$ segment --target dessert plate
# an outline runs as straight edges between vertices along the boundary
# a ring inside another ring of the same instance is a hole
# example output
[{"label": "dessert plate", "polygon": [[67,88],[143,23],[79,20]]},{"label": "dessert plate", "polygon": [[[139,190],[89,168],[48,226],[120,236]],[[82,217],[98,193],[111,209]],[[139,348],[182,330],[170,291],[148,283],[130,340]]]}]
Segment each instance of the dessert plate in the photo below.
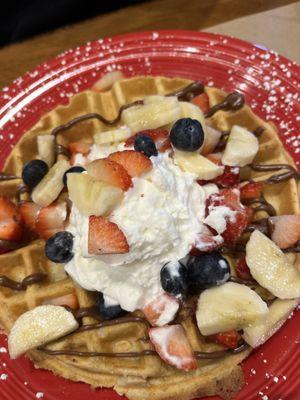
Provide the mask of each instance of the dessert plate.
[{"label": "dessert plate", "polygon": [[[159,31],[125,35],[104,39],[67,51],[53,59],[42,64],[34,70],[15,80],[13,84],[0,92],[0,163],[2,164],[11,149],[23,133],[29,129],[48,111],[60,104],[67,104],[71,96],[90,87],[104,73],[117,69],[122,70],[125,76],[144,75],[162,75],[172,77],[177,76],[204,81],[205,85],[221,88],[227,91],[237,90],[245,94],[247,102],[257,114],[278,127],[284,144],[299,166],[300,162],[300,105],[299,100],[300,78],[300,69],[299,65],[260,46],[224,36],[187,31]],[[300,334],[299,329],[300,313],[295,311],[294,316],[264,345],[253,353],[242,365],[247,383],[236,400],[248,399],[297,400],[300,392],[299,370],[300,366]],[[49,400],[78,400],[83,398],[112,400],[122,398],[111,390],[103,389],[92,391],[88,385],[72,382],[56,377],[50,372],[35,369],[31,362],[24,358],[11,362],[8,357],[5,335],[0,338],[0,398],[4,400],[15,398],[22,400],[41,398]]]}]

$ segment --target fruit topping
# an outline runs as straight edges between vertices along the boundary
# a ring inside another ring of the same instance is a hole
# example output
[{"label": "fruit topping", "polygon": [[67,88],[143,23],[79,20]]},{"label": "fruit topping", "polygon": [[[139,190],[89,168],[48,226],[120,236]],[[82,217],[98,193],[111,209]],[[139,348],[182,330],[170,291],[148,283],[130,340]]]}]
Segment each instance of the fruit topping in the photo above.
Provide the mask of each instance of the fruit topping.
[{"label": "fruit topping", "polygon": [[45,248],[45,253],[48,259],[56,263],[66,263],[72,259],[74,255],[72,251],[73,249],[73,235],[69,232],[63,231],[57,233],[46,241]]},{"label": "fruit topping", "polygon": [[171,261],[163,266],[160,272],[160,279],[162,288],[168,293],[175,296],[180,295],[184,295],[187,290],[187,270],[185,266],[178,261]]},{"label": "fruit topping", "polygon": [[155,349],[161,358],[167,363],[181,370],[188,371],[197,369],[197,361],[194,356],[192,348],[189,342],[183,327],[180,325],[172,325],[170,326],[158,327],[149,329],[149,333],[150,339]]},{"label": "fruit topping", "polygon": [[123,126],[116,129],[111,130],[103,132],[100,132],[94,135],[94,143],[100,145],[105,145],[109,144],[122,142],[130,138],[133,134],[129,127],[125,126]]},{"label": "fruit topping", "polygon": [[67,185],[69,193],[69,197],[77,209],[84,215],[107,215],[120,203],[123,197],[123,192],[121,189],[96,180],[87,174],[76,173],[68,174]]},{"label": "fruit topping", "polygon": [[268,313],[268,309],[267,305],[260,297],[257,293],[245,285],[231,282],[227,282],[222,285],[204,290],[199,297],[196,314],[197,324],[202,335],[210,335],[231,330],[238,330],[253,324],[259,323],[265,319]]},{"label": "fruit topping", "polygon": [[55,160],[55,136],[50,134],[51,135],[39,135],[37,138],[37,143],[39,158],[47,163],[48,167],[50,167],[54,164]]},{"label": "fruit topping", "polygon": [[5,197],[0,197],[0,240],[14,241],[17,242],[21,239],[23,231],[21,220],[21,215],[17,207],[9,198]]},{"label": "fruit topping", "polygon": [[222,332],[212,335],[208,336],[208,339],[227,348],[232,349],[238,348],[238,344],[241,338],[241,335],[235,330],[229,330],[231,331]]},{"label": "fruit topping", "polygon": [[68,144],[68,148],[71,153],[74,154],[75,154],[79,153],[83,155],[87,155],[90,151],[91,145],[91,143],[88,143],[83,140],[78,140],[80,141],[71,142]]},{"label": "fruit topping", "polygon": [[29,201],[27,202],[22,202],[19,206],[19,211],[21,215],[22,219],[22,220],[27,228],[32,232],[36,232],[36,225],[37,217],[41,207],[34,203]]},{"label": "fruit topping", "polygon": [[123,73],[120,71],[113,71],[103,75],[100,79],[95,82],[91,89],[92,90],[98,92],[100,92],[108,90],[112,87],[114,83],[125,78]]},{"label": "fruit topping", "polygon": [[40,209],[38,213],[35,228],[40,237],[47,240],[48,239],[55,234],[64,230],[67,224],[67,217],[68,215],[66,202],[60,201],[56,201],[48,206]]},{"label": "fruit topping", "polygon": [[204,141],[204,132],[201,124],[198,120],[189,118],[181,118],[175,122],[171,129],[170,134],[170,139],[172,144],[175,148],[183,151],[192,152],[199,150],[202,145]]},{"label": "fruit topping", "polygon": [[45,176],[48,173],[49,169],[48,165],[45,161],[36,159],[37,160],[32,160],[25,164],[22,171],[22,178],[24,183],[31,189],[32,189],[38,185],[39,183]]},{"label": "fruit topping", "polygon": [[230,268],[229,264],[225,258],[221,256],[218,252],[214,251],[213,252],[204,254],[197,256],[189,256],[187,263],[188,281],[189,286],[189,290],[194,294],[198,294],[204,289],[223,284],[225,282],[230,278]]},{"label": "fruit topping", "polygon": [[43,303],[44,304],[49,304],[59,306],[65,306],[69,307],[74,310],[78,309],[79,305],[77,296],[73,293],[68,294],[50,299],[45,300]]},{"label": "fruit topping", "polygon": [[93,215],[89,217],[88,247],[88,253],[97,255],[104,254],[114,254],[129,253],[129,246],[126,238],[124,234],[115,223],[111,222],[104,218],[100,216],[95,216]]},{"label": "fruit topping", "polygon": [[72,173],[81,173],[87,170],[81,166],[74,166],[70,168],[64,173],[63,178],[63,182],[64,186],[67,186],[67,174]]},{"label": "fruit topping", "polygon": [[135,139],[134,144],[134,148],[135,150],[140,152],[147,156],[147,157],[156,156],[158,155],[158,152],[154,142],[150,136],[144,135],[138,135]]},{"label": "fruit topping", "polygon": [[205,117],[201,109],[195,105],[189,102],[181,101],[179,103],[181,110],[181,118],[184,119],[189,119],[196,120],[200,123],[202,128],[205,135],[206,137],[206,122]]},{"label": "fruit topping", "polygon": [[220,140],[222,133],[219,131],[209,126],[207,126],[206,129],[206,133],[203,146],[201,150],[201,153],[204,155],[211,153],[215,150],[216,147]]},{"label": "fruit topping", "polygon": [[142,309],[148,321],[154,326],[162,326],[167,324],[171,322],[175,317],[179,308],[179,303],[177,299],[164,293],[152,300]]},{"label": "fruit topping", "polygon": [[190,252],[191,255],[198,255],[203,253],[204,252],[209,252],[216,249],[222,245],[224,241],[223,239],[220,235],[216,235],[214,236],[211,232],[209,233],[202,233],[198,234],[195,242],[193,247]]},{"label": "fruit topping", "polygon": [[215,183],[217,186],[225,188],[231,188],[238,185],[240,181],[240,171],[239,167],[235,167],[227,166],[228,165],[224,166],[224,170],[223,174],[217,177],[211,181],[211,183]]},{"label": "fruit topping", "polygon": [[237,277],[243,280],[253,280],[250,270],[246,262],[246,261],[245,257],[244,257],[237,261],[237,263],[235,269]]},{"label": "fruit topping", "polygon": [[68,311],[63,307],[51,305],[42,305],[24,313],[17,319],[12,328],[8,337],[8,346],[10,357],[15,359],[27,351],[36,348],[70,333],[76,330],[79,326],[72,313]]},{"label": "fruit topping", "polygon": [[108,320],[121,317],[127,314],[128,312],[124,310],[119,306],[121,305],[110,305],[109,302],[105,301],[103,294],[101,292],[97,292],[96,303],[96,308],[100,315],[104,320]]},{"label": "fruit topping", "polygon": [[135,140],[140,136],[146,136],[150,137],[153,141],[156,147],[159,152],[163,152],[169,149],[171,149],[171,144],[169,134],[167,130],[165,129],[161,129],[157,129],[147,130],[139,132],[133,136],[128,139],[125,143],[125,147],[129,147],[134,146]]},{"label": "fruit topping", "polygon": [[32,193],[32,201],[42,207],[47,206],[56,200],[63,188],[63,176],[64,174],[70,166],[66,160],[59,160],[54,164],[48,172],[34,189]]},{"label": "fruit topping", "polygon": [[285,249],[292,246],[297,243],[300,239],[300,215],[279,215],[281,216],[271,217],[270,220],[274,227],[272,233],[271,238],[281,249]]},{"label": "fruit topping", "polygon": [[300,274],[292,262],[280,249],[274,242],[258,230],[255,230],[251,235],[246,247],[246,261],[252,276],[259,284],[261,286],[265,288],[275,296],[281,299],[291,299],[300,297]]},{"label": "fruit topping", "polygon": [[139,177],[143,174],[151,170],[152,164],[148,157],[141,153],[133,150],[123,150],[125,151],[120,151],[113,153],[109,155],[108,159],[112,160],[123,166],[128,173],[131,177]]},{"label": "fruit topping", "polygon": [[209,102],[209,98],[207,94],[205,93],[203,93],[197,96],[192,99],[192,103],[199,107],[202,111],[203,113],[207,113],[210,107]]},{"label": "fruit topping", "polygon": [[116,162],[106,158],[98,159],[93,161],[87,165],[86,169],[89,175],[95,179],[103,182],[109,185],[117,187],[123,190],[123,191],[127,191],[132,185],[132,181],[131,177],[123,166]]},{"label": "fruit topping", "polygon": [[242,200],[248,199],[259,198],[260,198],[262,193],[263,185],[261,182],[250,182],[240,188],[240,195]]},{"label": "fruit topping", "polygon": [[255,135],[250,132],[246,129],[238,125],[234,125],[231,130],[224,153],[222,158],[222,162],[224,165],[237,166],[243,167],[251,163],[255,157],[257,153],[259,148],[259,144],[258,140]]}]

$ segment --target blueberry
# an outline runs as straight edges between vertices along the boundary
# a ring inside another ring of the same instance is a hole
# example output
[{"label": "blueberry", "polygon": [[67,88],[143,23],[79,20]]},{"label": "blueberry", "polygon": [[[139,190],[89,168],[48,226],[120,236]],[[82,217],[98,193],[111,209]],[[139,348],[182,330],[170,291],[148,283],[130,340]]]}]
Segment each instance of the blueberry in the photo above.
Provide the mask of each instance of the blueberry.
[{"label": "blueberry", "polygon": [[79,166],[75,166],[70,168],[64,173],[63,178],[63,182],[66,187],[67,185],[67,174],[70,173],[80,173],[85,171],[85,169],[83,167]]},{"label": "blueberry", "polygon": [[188,279],[189,289],[191,293],[198,294],[204,289],[219,285],[225,283],[230,277],[230,268],[229,264],[226,259],[221,256],[218,252],[212,252],[197,256],[190,256],[187,262]]},{"label": "blueberry", "polygon": [[198,150],[202,145],[204,141],[204,132],[202,126],[199,121],[194,119],[188,118],[183,118],[176,121],[172,127],[170,133],[170,139],[173,146],[177,149],[185,151],[190,151],[190,152]]},{"label": "blueberry", "polygon": [[39,160],[34,160],[30,161],[24,165],[22,172],[22,178],[25,184],[31,189],[33,189],[43,178],[48,172],[49,168],[46,162]]},{"label": "blueberry", "polygon": [[155,156],[159,155],[155,144],[151,137],[150,137],[146,135],[139,135],[141,136],[137,136],[134,142],[134,149],[137,151],[141,152],[147,156],[148,157]]},{"label": "blueberry", "polygon": [[108,320],[120,317],[128,313],[119,306],[121,305],[106,305],[105,302],[104,298],[103,293],[99,292],[97,293],[96,302],[96,306],[99,313],[104,320]]},{"label": "blueberry", "polygon": [[187,289],[187,271],[186,267],[182,265],[179,261],[173,261],[169,262],[163,266],[160,272],[160,278],[162,287],[166,292],[176,296],[177,295],[184,295]]},{"label": "blueberry", "polygon": [[73,245],[73,235],[69,232],[63,231],[57,233],[51,237],[46,241],[45,248],[45,253],[48,259],[56,263],[66,263],[72,259],[74,255],[72,251]]}]

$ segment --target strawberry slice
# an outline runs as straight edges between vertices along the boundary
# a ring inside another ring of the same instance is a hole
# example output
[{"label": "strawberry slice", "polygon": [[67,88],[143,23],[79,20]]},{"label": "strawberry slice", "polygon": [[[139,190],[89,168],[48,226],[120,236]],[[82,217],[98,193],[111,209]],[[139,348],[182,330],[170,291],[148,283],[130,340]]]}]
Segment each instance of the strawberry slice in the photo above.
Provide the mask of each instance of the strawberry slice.
[{"label": "strawberry slice", "polygon": [[149,331],[149,336],[152,343],[159,356],[167,363],[181,370],[188,371],[197,369],[197,361],[193,353],[193,351],[185,332],[181,325],[174,325],[168,326],[152,328]]},{"label": "strawberry slice", "polygon": [[72,293],[58,297],[50,299],[47,299],[47,300],[42,303],[44,304],[48,304],[60,306],[67,306],[74,310],[78,309],[79,305],[77,296],[73,293]]},{"label": "strawberry slice", "polygon": [[260,182],[250,182],[240,188],[240,192],[241,198],[242,200],[246,199],[250,199],[257,198],[261,197],[263,186],[264,185]]},{"label": "strawberry slice", "polygon": [[143,311],[147,319],[151,324],[153,326],[162,326],[167,324],[173,320],[179,308],[179,301],[175,298],[169,295],[164,293],[154,299],[143,308]]},{"label": "strawberry slice", "polygon": [[140,177],[143,173],[147,172],[152,168],[152,164],[149,158],[143,154],[139,152],[132,150],[123,150],[125,151],[120,151],[113,153],[109,155],[108,159],[112,160],[123,166],[128,173],[132,177]]},{"label": "strawberry slice", "polygon": [[236,349],[241,338],[241,335],[235,330],[231,330],[229,331],[223,332],[208,336],[208,339],[227,348],[232,349]]},{"label": "strawberry slice", "polygon": [[34,203],[27,201],[29,202],[24,202],[19,205],[19,211],[21,215],[23,221],[26,227],[32,232],[36,232],[36,225],[37,217],[41,207]]},{"label": "strawberry slice", "polygon": [[253,280],[250,270],[246,262],[245,256],[237,262],[235,270],[236,270],[237,277],[243,280]]},{"label": "strawberry slice", "polygon": [[23,231],[21,220],[21,216],[17,206],[7,197],[0,197],[0,239],[3,240],[14,241],[18,242],[21,238]]},{"label": "strawberry slice", "polygon": [[209,98],[207,94],[205,93],[203,93],[197,96],[192,99],[192,103],[198,106],[203,112],[203,113],[207,113],[209,111],[210,107],[209,102]]},{"label": "strawberry slice", "polygon": [[202,146],[201,153],[202,155],[206,155],[212,153],[215,149],[222,135],[223,134],[219,131],[209,126],[206,127],[207,133],[205,136],[203,147]]},{"label": "strawberry slice", "polygon": [[143,135],[149,136],[153,141],[155,143],[156,147],[159,152],[164,152],[167,150],[172,148],[170,139],[168,131],[164,129],[151,129],[139,132],[128,139],[125,143],[125,147],[132,147],[134,144],[136,138]]},{"label": "strawberry slice", "polygon": [[132,185],[132,181],[131,177],[126,170],[122,165],[112,160],[106,158],[104,159],[99,159],[92,162],[87,166],[87,173],[96,179],[106,183],[110,185],[118,187],[125,191],[127,191]]},{"label": "strawberry slice", "polygon": [[[73,153],[71,156],[70,161],[69,161],[71,166],[79,165],[80,166],[85,167],[89,162],[89,161],[88,157],[82,154],[78,153]],[[80,154],[80,157],[77,155]]]},{"label": "strawberry slice", "polygon": [[89,219],[88,246],[88,252],[91,254],[98,254],[96,255],[106,254],[127,253],[129,250],[129,246],[126,238],[124,234],[115,223],[111,222],[100,216],[90,216]]},{"label": "strawberry slice", "polygon": [[38,214],[36,225],[36,230],[40,237],[46,240],[58,232],[63,231],[67,224],[67,206],[66,202],[62,202],[56,201],[48,206],[41,208]]},{"label": "strawberry slice", "polygon": [[191,255],[200,255],[204,253],[205,252],[210,252],[218,248],[222,245],[224,241],[222,237],[220,235],[216,236],[213,236],[213,234],[205,233],[201,233],[199,234],[198,234],[195,242],[193,247],[190,252]]},{"label": "strawberry slice", "polygon": [[229,166],[225,165],[227,166],[224,166],[224,173],[209,182],[214,183],[217,185],[221,187],[227,188],[231,188],[238,185],[240,181],[240,169],[239,167],[235,167]]},{"label": "strawberry slice", "polygon": [[78,141],[72,142],[68,144],[68,148],[71,153],[73,154],[80,153],[84,155],[86,155],[90,152],[91,144],[84,141],[85,140],[80,140]]},{"label": "strawberry slice", "polygon": [[270,220],[274,225],[274,229],[271,238],[281,249],[285,249],[292,246],[297,243],[300,239],[300,215],[280,215],[282,216],[271,217]]}]

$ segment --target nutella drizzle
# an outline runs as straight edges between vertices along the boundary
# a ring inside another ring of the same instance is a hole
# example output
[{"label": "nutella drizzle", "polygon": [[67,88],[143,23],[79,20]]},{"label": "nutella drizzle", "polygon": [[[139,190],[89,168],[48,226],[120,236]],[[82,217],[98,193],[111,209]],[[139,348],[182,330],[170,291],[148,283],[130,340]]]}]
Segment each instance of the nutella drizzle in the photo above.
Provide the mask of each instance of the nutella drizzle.
[{"label": "nutella drizzle", "polygon": [[240,109],[244,106],[245,102],[245,98],[244,98],[243,94],[242,94],[238,92],[235,92],[228,94],[228,96],[220,103],[210,108],[210,109],[205,115],[206,119],[211,117],[217,112],[221,110],[226,111],[236,111]]},{"label": "nutella drizzle", "polygon": [[267,184],[274,184],[282,182],[288,180],[292,178],[298,180],[300,179],[300,172],[299,172],[292,166],[288,164],[250,164],[249,166],[252,170],[261,172],[274,171],[279,171],[283,169],[288,171],[277,174],[271,176],[263,181],[261,181]]},{"label": "nutella drizzle", "polygon": [[274,216],[277,214],[275,208],[262,197],[258,197],[260,198],[246,199],[244,199],[243,202],[246,205],[252,205],[259,204],[251,208],[255,211],[253,212],[263,211],[267,212],[270,216]]},{"label": "nutella drizzle", "polygon": [[175,91],[166,95],[166,97],[174,96],[178,98],[179,101],[190,101],[195,97],[203,93],[204,93],[204,85],[199,81],[195,81],[190,84],[184,88],[177,91]]},{"label": "nutella drizzle", "polygon": [[2,172],[0,172],[0,181],[4,181],[17,179],[21,179],[22,178],[15,175],[10,174]]},{"label": "nutella drizzle", "polygon": [[23,282],[18,282],[9,278],[5,276],[0,276],[0,286],[6,287],[16,291],[20,291],[25,290],[30,285],[38,283],[42,281],[47,277],[44,273],[36,273],[26,277],[21,281]]}]

